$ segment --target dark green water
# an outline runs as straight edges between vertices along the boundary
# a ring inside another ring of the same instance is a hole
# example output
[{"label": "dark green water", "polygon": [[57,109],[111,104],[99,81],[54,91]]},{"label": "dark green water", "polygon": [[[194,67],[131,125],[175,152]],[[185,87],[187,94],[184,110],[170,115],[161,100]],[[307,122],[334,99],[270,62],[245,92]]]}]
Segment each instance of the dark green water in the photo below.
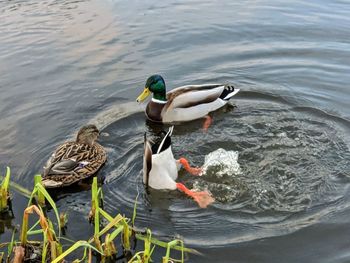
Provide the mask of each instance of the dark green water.
[{"label": "dark green water", "polygon": [[[33,175],[39,171],[57,144],[73,137],[78,128],[88,122],[97,123],[104,133],[100,140],[109,153],[109,161],[98,175],[106,179],[103,186],[107,211],[113,214],[121,212],[131,217],[135,197],[139,192],[137,225],[150,227],[158,236],[182,235],[188,246],[198,249],[205,257],[190,256],[189,262],[325,262],[350,262],[350,192],[350,105],[350,74],[350,4],[346,1],[219,1],[93,1],[0,1],[0,164],[3,172],[8,164],[13,170],[13,180],[30,189],[33,183]],[[218,175],[213,172],[196,179],[181,172],[179,180],[190,186],[210,189],[217,201],[207,209],[201,209],[178,193],[153,192],[146,196],[142,183],[143,132],[157,132],[160,127],[145,121],[143,107],[134,102],[148,76],[155,73],[163,74],[169,88],[187,84],[230,82],[243,91],[233,99],[230,106],[215,113],[213,124],[206,134],[201,131],[202,120],[176,126],[173,138],[174,156],[186,156],[196,165],[203,165],[205,156],[219,148],[238,152],[239,172]],[[90,191],[71,191],[59,195],[58,207],[69,212],[68,237],[77,240],[87,237],[93,230],[85,220],[89,210]],[[9,240],[12,226],[20,223],[26,199],[14,193],[15,217],[4,230],[0,241]]]}]

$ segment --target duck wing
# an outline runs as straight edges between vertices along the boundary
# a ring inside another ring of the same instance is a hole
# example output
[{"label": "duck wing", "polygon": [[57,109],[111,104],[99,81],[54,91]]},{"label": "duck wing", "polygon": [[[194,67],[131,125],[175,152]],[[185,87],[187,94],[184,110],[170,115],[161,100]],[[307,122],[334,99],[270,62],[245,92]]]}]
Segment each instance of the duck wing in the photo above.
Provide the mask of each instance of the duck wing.
[{"label": "duck wing", "polygon": [[143,182],[145,185],[147,189],[149,185],[149,180],[150,172],[152,168],[152,150],[151,143],[147,140],[147,136],[145,132],[144,137],[144,148],[143,167]]},{"label": "duck wing", "polygon": [[225,88],[225,85],[219,84],[206,84],[202,85],[191,85],[179,87],[174,89],[167,93],[167,102],[168,100],[167,106],[170,108],[186,108],[195,106],[199,104],[208,103],[213,101],[219,98]]},{"label": "duck wing", "polygon": [[64,174],[70,174],[79,164],[78,162],[72,159],[67,159],[69,160],[64,160],[60,161],[55,164],[49,169],[47,171],[47,175]]},{"label": "duck wing", "polygon": [[54,152],[48,160],[44,168],[43,177],[47,176],[52,173],[51,169],[56,165],[63,161],[63,162],[66,160],[73,160],[69,158],[71,157],[66,157],[71,155],[74,145],[76,145],[76,143],[74,142],[66,142],[59,146],[58,146]]},{"label": "duck wing", "polygon": [[214,111],[225,105],[231,97],[237,93],[240,89],[235,89],[232,85],[214,84],[205,84],[207,85],[185,86],[177,88],[168,93],[167,97],[168,101],[163,110],[162,115],[163,122],[167,122],[188,121],[204,117],[206,115],[210,112]]},{"label": "duck wing", "polygon": [[103,147],[95,142],[93,146],[85,144],[79,144],[75,142],[67,142],[57,148],[55,152],[54,152],[44,168],[43,182],[46,187],[61,187],[70,185],[80,180],[87,178],[96,173],[105,162],[107,158],[107,155]]}]

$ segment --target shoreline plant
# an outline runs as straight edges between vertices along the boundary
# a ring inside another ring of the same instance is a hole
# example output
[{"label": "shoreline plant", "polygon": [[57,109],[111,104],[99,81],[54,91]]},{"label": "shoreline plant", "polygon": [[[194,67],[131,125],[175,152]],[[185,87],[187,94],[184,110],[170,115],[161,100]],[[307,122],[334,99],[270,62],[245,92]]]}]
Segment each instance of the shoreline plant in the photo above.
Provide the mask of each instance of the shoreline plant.
[{"label": "shoreline plant", "polygon": [[[50,262],[54,263],[65,262],[65,258],[75,255],[82,249],[81,258],[73,260],[73,262],[92,262],[93,257],[97,258],[99,262],[115,262],[119,259],[127,259],[127,263],[145,263],[152,262],[152,255],[157,247],[165,249],[166,253],[162,258],[162,263],[173,262],[185,262],[185,253],[192,253],[199,254],[196,250],[185,247],[183,241],[179,239],[175,239],[168,242],[159,240],[153,236],[151,230],[147,228],[141,231],[135,227],[135,222],[137,206],[136,205],[137,197],[135,201],[133,216],[130,219],[119,213],[113,217],[103,209],[103,195],[102,188],[98,186],[97,177],[94,177],[91,188],[91,208],[88,218],[94,229],[94,235],[86,240],[80,240],[75,242],[70,240],[73,244],[64,251],[62,242],[68,240],[61,235],[67,223],[67,215],[59,212],[54,201],[42,184],[40,175],[34,176],[34,187],[31,193],[19,185],[14,184],[14,189],[29,198],[27,206],[24,210],[19,240],[16,240],[15,230],[12,235],[11,241],[0,244],[0,250],[7,248],[7,254],[5,257],[5,251],[0,252],[0,262],[12,262],[16,263],[27,262],[34,263],[39,262],[43,263]],[[10,168],[7,166],[6,175],[2,181],[0,189],[1,193],[0,207],[4,209],[0,211],[8,211],[10,206],[8,203],[10,196],[9,189],[12,184],[10,181]],[[170,256],[172,250],[180,251],[181,259],[173,259]],[[33,213],[39,218],[33,225],[29,225],[29,218]],[[52,211],[55,219],[53,223],[50,219],[47,212],[48,208]],[[143,242],[143,249],[136,250],[136,242]],[[29,240],[34,236],[42,236],[37,240]]]},{"label": "shoreline plant", "polygon": [[11,199],[9,190],[10,178],[11,171],[9,167],[6,168],[6,173],[0,187],[0,213],[5,213],[11,211],[12,211],[11,206]]}]

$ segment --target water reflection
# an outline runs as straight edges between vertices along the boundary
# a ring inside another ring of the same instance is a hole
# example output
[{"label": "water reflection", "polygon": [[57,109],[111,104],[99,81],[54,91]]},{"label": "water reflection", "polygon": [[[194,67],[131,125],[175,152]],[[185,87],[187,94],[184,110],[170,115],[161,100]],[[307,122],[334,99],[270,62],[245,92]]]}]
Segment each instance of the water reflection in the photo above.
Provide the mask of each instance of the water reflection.
[{"label": "water reflection", "polygon": [[[101,171],[109,212],[122,211],[130,216],[136,194],[140,192],[138,223],[154,228],[157,234],[182,233],[189,244],[196,244],[198,247],[226,246],[217,250],[228,254],[235,250],[227,244],[279,235],[281,238],[268,239],[273,252],[257,241],[251,241],[247,247],[239,247],[243,254],[232,252],[237,260],[250,261],[256,252],[260,256],[257,261],[320,261],[311,256],[307,247],[327,257],[341,261],[342,257],[333,253],[342,253],[349,227],[335,224],[334,229],[323,234],[319,221],[346,222],[349,215],[348,200],[349,118],[350,115],[348,84],[349,83],[348,42],[350,19],[347,1],[10,1],[0,4],[0,159],[3,165],[11,165],[14,180],[28,187],[32,185],[32,175],[40,171],[47,157],[58,144],[72,137],[75,130],[90,121],[95,121],[110,135],[103,138],[110,156],[106,169]],[[145,196],[141,178],[143,132],[156,133],[162,128],[145,122],[142,106],[132,103],[149,75],[158,73],[166,78],[169,88],[192,83],[231,82],[243,91],[237,99],[238,108],[214,115],[213,129],[203,135],[200,120],[177,127],[174,134],[174,153],[189,156],[195,165],[203,164],[205,155],[220,147],[226,150],[239,151],[239,160],[243,173],[221,185],[214,175],[195,182],[182,172],[179,179],[191,185],[207,187],[216,195],[218,202],[205,212],[194,206],[192,201],[176,193],[162,195],[152,192],[149,196]],[[89,191],[67,193],[58,200],[61,209],[69,204],[74,211],[74,222],[89,229],[88,225],[83,225],[88,208]],[[305,246],[289,253],[289,248],[296,244],[317,243],[320,248]],[[278,250],[283,256],[271,259],[266,251],[273,253]],[[81,233],[70,228],[70,234],[80,240]],[[22,200],[17,208],[20,211],[26,205]],[[300,230],[292,235],[294,242],[288,241],[293,231]],[[316,230],[305,230],[306,225]]]},{"label": "water reflection", "polygon": [[11,232],[16,230],[16,226],[14,224],[14,216],[13,211],[8,211],[10,212],[1,213],[0,216],[0,234],[2,234],[8,231],[12,231]]}]

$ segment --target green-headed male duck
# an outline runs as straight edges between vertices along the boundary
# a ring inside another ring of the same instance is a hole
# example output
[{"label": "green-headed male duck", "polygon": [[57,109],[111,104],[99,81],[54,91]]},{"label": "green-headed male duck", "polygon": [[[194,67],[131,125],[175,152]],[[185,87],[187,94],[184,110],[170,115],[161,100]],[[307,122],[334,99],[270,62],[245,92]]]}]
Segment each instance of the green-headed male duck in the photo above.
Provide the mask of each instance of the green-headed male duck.
[{"label": "green-headed male duck", "polygon": [[208,124],[209,127],[211,120],[208,114],[224,106],[229,100],[232,97],[239,92],[239,89],[235,88],[231,85],[223,84],[212,84],[192,85],[182,86],[172,90],[167,93],[165,82],[162,76],[158,75],[153,75],[148,78],[144,89],[137,99],[137,102],[142,102],[153,92],[153,97],[146,107],[146,115],[148,119],[154,122],[169,123],[187,121],[202,118],[207,118]]}]

